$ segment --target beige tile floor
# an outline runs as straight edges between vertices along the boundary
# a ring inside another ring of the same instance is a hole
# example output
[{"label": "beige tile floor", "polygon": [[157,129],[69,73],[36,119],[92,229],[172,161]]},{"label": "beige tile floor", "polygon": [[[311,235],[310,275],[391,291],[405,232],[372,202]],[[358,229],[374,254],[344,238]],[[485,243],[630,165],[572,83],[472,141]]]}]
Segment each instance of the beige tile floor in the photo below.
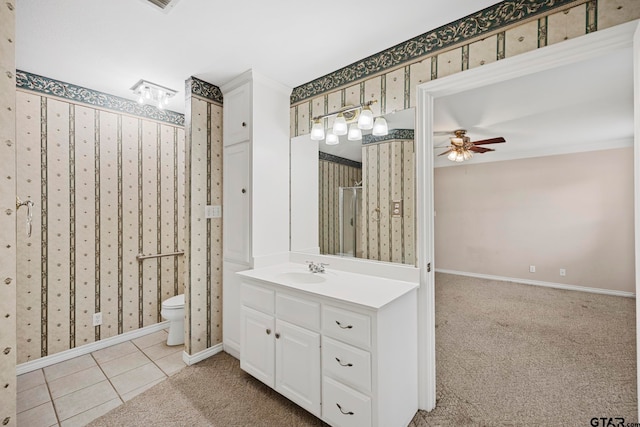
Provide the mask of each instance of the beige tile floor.
[{"label": "beige tile floor", "polygon": [[185,367],[182,357],[183,346],[166,346],[167,331],[163,330],[146,336],[109,347],[101,350],[18,376],[18,395],[17,399],[18,413],[18,426],[39,427],[62,426],[83,426],[177,372]]}]

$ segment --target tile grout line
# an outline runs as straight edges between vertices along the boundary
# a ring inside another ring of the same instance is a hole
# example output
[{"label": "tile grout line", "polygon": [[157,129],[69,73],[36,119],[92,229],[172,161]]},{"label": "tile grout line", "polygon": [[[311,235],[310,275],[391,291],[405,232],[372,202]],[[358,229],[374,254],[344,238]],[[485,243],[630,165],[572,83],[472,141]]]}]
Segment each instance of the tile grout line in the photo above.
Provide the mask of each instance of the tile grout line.
[{"label": "tile grout line", "polygon": [[[101,372],[102,372],[109,384],[112,388],[120,400],[123,405],[124,401],[111,381],[111,380],[104,371],[102,367],[98,361],[94,356],[93,353],[90,353],[91,357],[93,358]],[[92,408],[86,410],[94,409],[96,407]],[[102,402],[105,403],[107,402]]]},{"label": "tile grout line", "polygon": [[48,381],[43,369],[40,370],[42,370],[42,374],[49,394],[51,405],[54,410],[54,414],[56,418],[57,424],[59,426],[61,426],[61,421],[51,392],[49,385],[49,381]]}]

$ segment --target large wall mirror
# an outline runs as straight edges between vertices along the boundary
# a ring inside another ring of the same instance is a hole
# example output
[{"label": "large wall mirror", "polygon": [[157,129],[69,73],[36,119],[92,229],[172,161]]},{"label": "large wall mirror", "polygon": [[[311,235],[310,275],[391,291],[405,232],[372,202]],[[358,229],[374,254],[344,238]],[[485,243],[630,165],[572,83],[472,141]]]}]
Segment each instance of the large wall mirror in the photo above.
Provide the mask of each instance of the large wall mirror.
[{"label": "large wall mirror", "polygon": [[388,134],[384,136],[373,136],[370,131],[363,131],[362,140],[350,141],[346,135],[339,137],[339,143],[331,145],[324,140],[314,142],[308,134],[291,139],[291,251],[415,265],[416,259],[415,148],[414,140],[415,108],[384,114],[388,127]]}]

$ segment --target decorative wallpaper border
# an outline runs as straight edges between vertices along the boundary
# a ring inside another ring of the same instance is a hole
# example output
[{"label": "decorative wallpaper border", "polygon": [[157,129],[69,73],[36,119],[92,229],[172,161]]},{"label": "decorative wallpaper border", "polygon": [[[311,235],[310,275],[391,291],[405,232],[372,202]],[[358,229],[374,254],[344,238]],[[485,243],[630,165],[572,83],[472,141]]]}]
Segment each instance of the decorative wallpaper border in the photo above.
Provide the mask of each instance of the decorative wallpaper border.
[{"label": "decorative wallpaper border", "polygon": [[190,79],[190,85],[191,93],[201,97],[205,98],[221,105],[223,104],[223,95],[220,88],[217,86],[192,76]]},{"label": "decorative wallpaper border", "polygon": [[370,134],[366,135],[363,135],[362,144],[364,145],[376,143],[385,141],[394,140],[414,140],[414,129],[392,129],[387,135],[383,136],[374,136]]},{"label": "decorative wallpaper border", "polygon": [[330,154],[320,151],[319,152],[319,160],[323,160],[352,167],[358,168],[362,169],[362,163],[341,157]]},{"label": "decorative wallpaper border", "polygon": [[460,43],[527,19],[576,2],[576,0],[507,0],[418,36],[375,54],[293,89],[290,100],[292,105],[321,94],[338,88],[436,52],[448,49]]},{"label": "decorative wallpaper border", "polygon": [[167,110],[162,110],[150,105],[141,105],[135,101],[130,100],[57,80],[20,70],[16,70],[16,87],[62,98],[75,102],[86,104],[133,115],[140,117],[159,121],[183,127],[184,125],[184,115],[179,113]]}]

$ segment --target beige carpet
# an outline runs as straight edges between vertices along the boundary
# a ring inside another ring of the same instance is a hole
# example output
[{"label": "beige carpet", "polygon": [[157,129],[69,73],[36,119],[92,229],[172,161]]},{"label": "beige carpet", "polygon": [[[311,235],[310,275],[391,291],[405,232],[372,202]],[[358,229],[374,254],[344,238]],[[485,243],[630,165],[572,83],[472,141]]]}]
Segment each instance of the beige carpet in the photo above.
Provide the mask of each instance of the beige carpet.
[{"label": "beige carpet", "polygon": [[[626,422],[637,422],[635,323],[635,299],[567,291],[441,274],[436,276],[437,368],[437,408],[429,413],[418,411],[410,427],[464,425],[485,426],[510,425],[552,426],[561,425],[589,425],[592,417],[624,417]],[[322,422],[241,371],[236,360],[224,353],[191,366],[93,422],[91,426],[321,426]]]}]

